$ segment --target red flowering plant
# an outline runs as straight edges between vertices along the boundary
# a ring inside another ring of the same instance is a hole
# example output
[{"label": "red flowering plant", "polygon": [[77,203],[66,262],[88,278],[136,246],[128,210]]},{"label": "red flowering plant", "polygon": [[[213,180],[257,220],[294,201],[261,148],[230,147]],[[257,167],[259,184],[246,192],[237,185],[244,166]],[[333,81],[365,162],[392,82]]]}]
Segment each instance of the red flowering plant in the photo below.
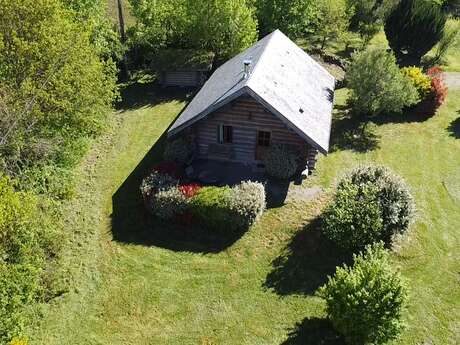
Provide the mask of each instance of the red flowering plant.
[{"label": "red flowering plant", "polygon": [[426,74],[431,78],[431,85],[430,100],[434,109],[434,111],[442,105],[446,98],[447,94],[447,87],[444,82],[442,74],[443,70],[439,67],[435,66],[427,70]]},{"label": "red flowering plant", "polygon": [[191,198],[197,194],[198,192],[202,187],[202,186],[196,183],[188,183],[190,184],[185,184],[179,185],[179,189],[182,193],[187,199]]}]

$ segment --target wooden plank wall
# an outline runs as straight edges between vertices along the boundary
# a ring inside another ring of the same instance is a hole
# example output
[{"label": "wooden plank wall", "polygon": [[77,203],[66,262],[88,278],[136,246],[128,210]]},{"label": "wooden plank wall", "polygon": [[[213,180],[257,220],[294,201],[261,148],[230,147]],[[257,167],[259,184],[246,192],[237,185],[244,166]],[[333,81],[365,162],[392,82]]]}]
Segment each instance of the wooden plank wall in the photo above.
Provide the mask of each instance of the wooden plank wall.
[{"label": "wooden plank wall", "polygon": [[238,161],[251,162],[255,162],[255,155],[257,135],[257,130],[265,130],[271,132],[272,144],[287,144],[299,147],[303,155],[308,149],[308,144],[274,115],[269,112],[260,104],[252,98],[247,96],[243,96],[209,115],[204,119],[196,123],[193,128],[194,135],[195,134],[200,156],[206,157],[209,145],[217,143],[217,128],[219,124],[228,125],[233,126],[233,144],[227,144],[232,145],[233,151],[233,159]]},{"label": "wooden plank wall", "polygon": [[161,82],[163,86],[176,86],[187,87],[191,86],[192,87],[201,85],[201,73],[194,71],[169,71],[161,73],[163,74]]}]

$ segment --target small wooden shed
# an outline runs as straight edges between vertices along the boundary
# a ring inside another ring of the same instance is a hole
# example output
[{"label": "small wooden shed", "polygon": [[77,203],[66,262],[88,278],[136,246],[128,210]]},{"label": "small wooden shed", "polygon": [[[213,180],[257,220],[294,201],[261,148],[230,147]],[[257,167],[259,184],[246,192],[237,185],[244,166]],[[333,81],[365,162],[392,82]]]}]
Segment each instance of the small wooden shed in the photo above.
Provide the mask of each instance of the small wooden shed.
[{"label": "small wooden shed", "polygon": [[335,80],[326,70],[281,32],[277,30],[261,40],[217,69],[167,132],[169,138],[185,135],[195,142],[197,149],[197,156],[201,158],[241,162],[259,166],[263,160],[264,154],[271,145],[282,144],[295,147],[310,169],[314,168],[317,152],[327,154],[329,147]]},{"label": "small wooden shed", "polygon": [[207,52],[191,50],[175,49],[169,49],[158,52],[154,57],[152,61],[152,68],[158,75],[160,85],[164,87],[172,86],[181,87],[201,87],[205,82],[208,76],[208,73],[211,71],[214,54]]}]

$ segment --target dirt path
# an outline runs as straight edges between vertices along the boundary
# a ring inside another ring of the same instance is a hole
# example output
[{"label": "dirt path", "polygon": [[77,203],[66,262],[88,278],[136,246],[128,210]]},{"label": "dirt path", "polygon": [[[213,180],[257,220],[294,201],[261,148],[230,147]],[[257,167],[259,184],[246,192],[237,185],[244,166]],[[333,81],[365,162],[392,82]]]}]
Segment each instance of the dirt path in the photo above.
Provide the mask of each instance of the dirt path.
[{"label": "dirt path", "polygon": [[460,89],[460,72],[445,72],[444,75],[445,80],[448,87],[454,89]]}]

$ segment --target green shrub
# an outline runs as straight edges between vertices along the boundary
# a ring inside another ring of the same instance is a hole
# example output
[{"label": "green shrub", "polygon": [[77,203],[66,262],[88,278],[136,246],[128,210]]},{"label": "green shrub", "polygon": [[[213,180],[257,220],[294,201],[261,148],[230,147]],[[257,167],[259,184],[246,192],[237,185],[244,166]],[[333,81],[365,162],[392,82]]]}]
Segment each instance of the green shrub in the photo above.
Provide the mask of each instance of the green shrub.
[{"label": "green shrub", "polygon": [[181,164],[187,163],[190,159],[193,153],[193,146],[185,138],[181,137],[172,141],[168,141],[166,144],[163,156],[164,159],[169,162],[173,162]]},{"label": "green shrub", "polygon": [[274,145],[269,148],[264,158],[264,162],[266,170],[267,175],[279,179],[286,180],[292,177],[296,172],[298,168],[297,155],[295,152],[285,145]]},{"label": "green shrub", "polygon": [[235,223],[241,228],[248,228],[258,220],[262,215],[266,207],[266,199],[264,186],[260,183],[246,181],[232,188],[228,201],[229,208],[235,213]]},{"label": "green shrub", "polygon": [[185,196],[176,186],[170,188],[165,190],[161,190],[153,195],[151,202],[151,208],[154,215],[163,220],[169,220],[179,215],[181,215],[186,211],[187,207],[187,200]]},{"label": "green shrub", "polygon": [[403,328],[402,315],[407,299],[407,290],[398,273],[394,272],[388,260],[388,254],[381,243],[366,247],[365,252],[354,256],[354,263],[352,267],[345,266],[337,268],[334,276],[329,278],[327,283],[318,290],[317,295],[326,300],[326,312],[335,329],[343,335],[349,344],[382,344],[397,337]]},{"label": "green shrub", "polygon": [[413,66],[411,67],[405,67],[401,69],[401,73],[405,76],[410,79],[415,88],[416,88],[420,98],[422,101],[430,93],[431,87],[431,81],[430,77],[423,73],[422,69],[418,67]]},{"label": "green shrub", "polygon": [[346,249],[358,249],[381,239],[383,228],[383,221],[381,217],[381,209],[378,200],[378,189],[372,184],[357,185],[347,182],[341,184],[336,193],[334,201],[328,206],[323,215],[323,231],[328,238],[333,241],[339,246]]},{"label": "green shrub", "polygon": [[387,52],[384,48],[374,48],[372,47],[365,50],[354,54],[346,75],[346,80],[352,92],[352,102],[355,113],[360,116],[371,117],[379,115],[383,113],[399,113],[406,107],[417,103],[419,99],[417,91],[409,79],[404,76],[401,72],[392,53]]},{"label": "green shrub", "polygon": [[6,342],[20,333],[25,324],[24,307],[32,302],[41,293],[41,284],[42,272],[45,262],[45,258],[48,254],[50,242],[50,233],[46,223],[42,221],[38,205],[38,199],[30,193],[20,192],[15,191],[13,183],[7,177],[0,177],[0,343]]},{"label": "green shrub", "polygon": [[[391,236],[397,233],[403,233],[407,231],[411,222],[413,221],[415,214],[415,203],[408,186],[402,178],[394,173],[388,168],[381,166],[364,166],[352,170],[347,176],[342,179],[343,182],[348,181],[354,184],[362,184],[371,183],[378,187],[378,197],[382,213],[383,225],[383,235],[382,240],[388,242],[391,240]],[[341,184],[339,182],[339,189]]]},{"label": "green shrub", "polygon": [[370,166],[355,169],[343,177],[338,185],[334,200],[326,209],[323,215],[323,230],[326,236],[342,248],[355,250],[363,248],[367,245],[379,241],[383,241],[390,244],[394,235],[406,232],[414,216],[415,210],[414,202],[407,186],[401,178],[395,175],[388,169],[384,167],[374,167]]},{"label": "green shrub", "polygon": [[234,225],[230,222],[231,216],[228,206],[228,201],[231,194],[231,187],[202,187],[195,196],[190,199],[190,209],[198,222],[209,229],[218,230],[224,230],[233,229]]},{"label": "green shrub", "polygon": [[191,212],[203,226],[213,230],[234,231],[241,231],[246,230],[258,220],[265,209],[265,191],[262,184],[253,182],[242,182],[241,184],[233,187],[203,187],[191,200]]}]

